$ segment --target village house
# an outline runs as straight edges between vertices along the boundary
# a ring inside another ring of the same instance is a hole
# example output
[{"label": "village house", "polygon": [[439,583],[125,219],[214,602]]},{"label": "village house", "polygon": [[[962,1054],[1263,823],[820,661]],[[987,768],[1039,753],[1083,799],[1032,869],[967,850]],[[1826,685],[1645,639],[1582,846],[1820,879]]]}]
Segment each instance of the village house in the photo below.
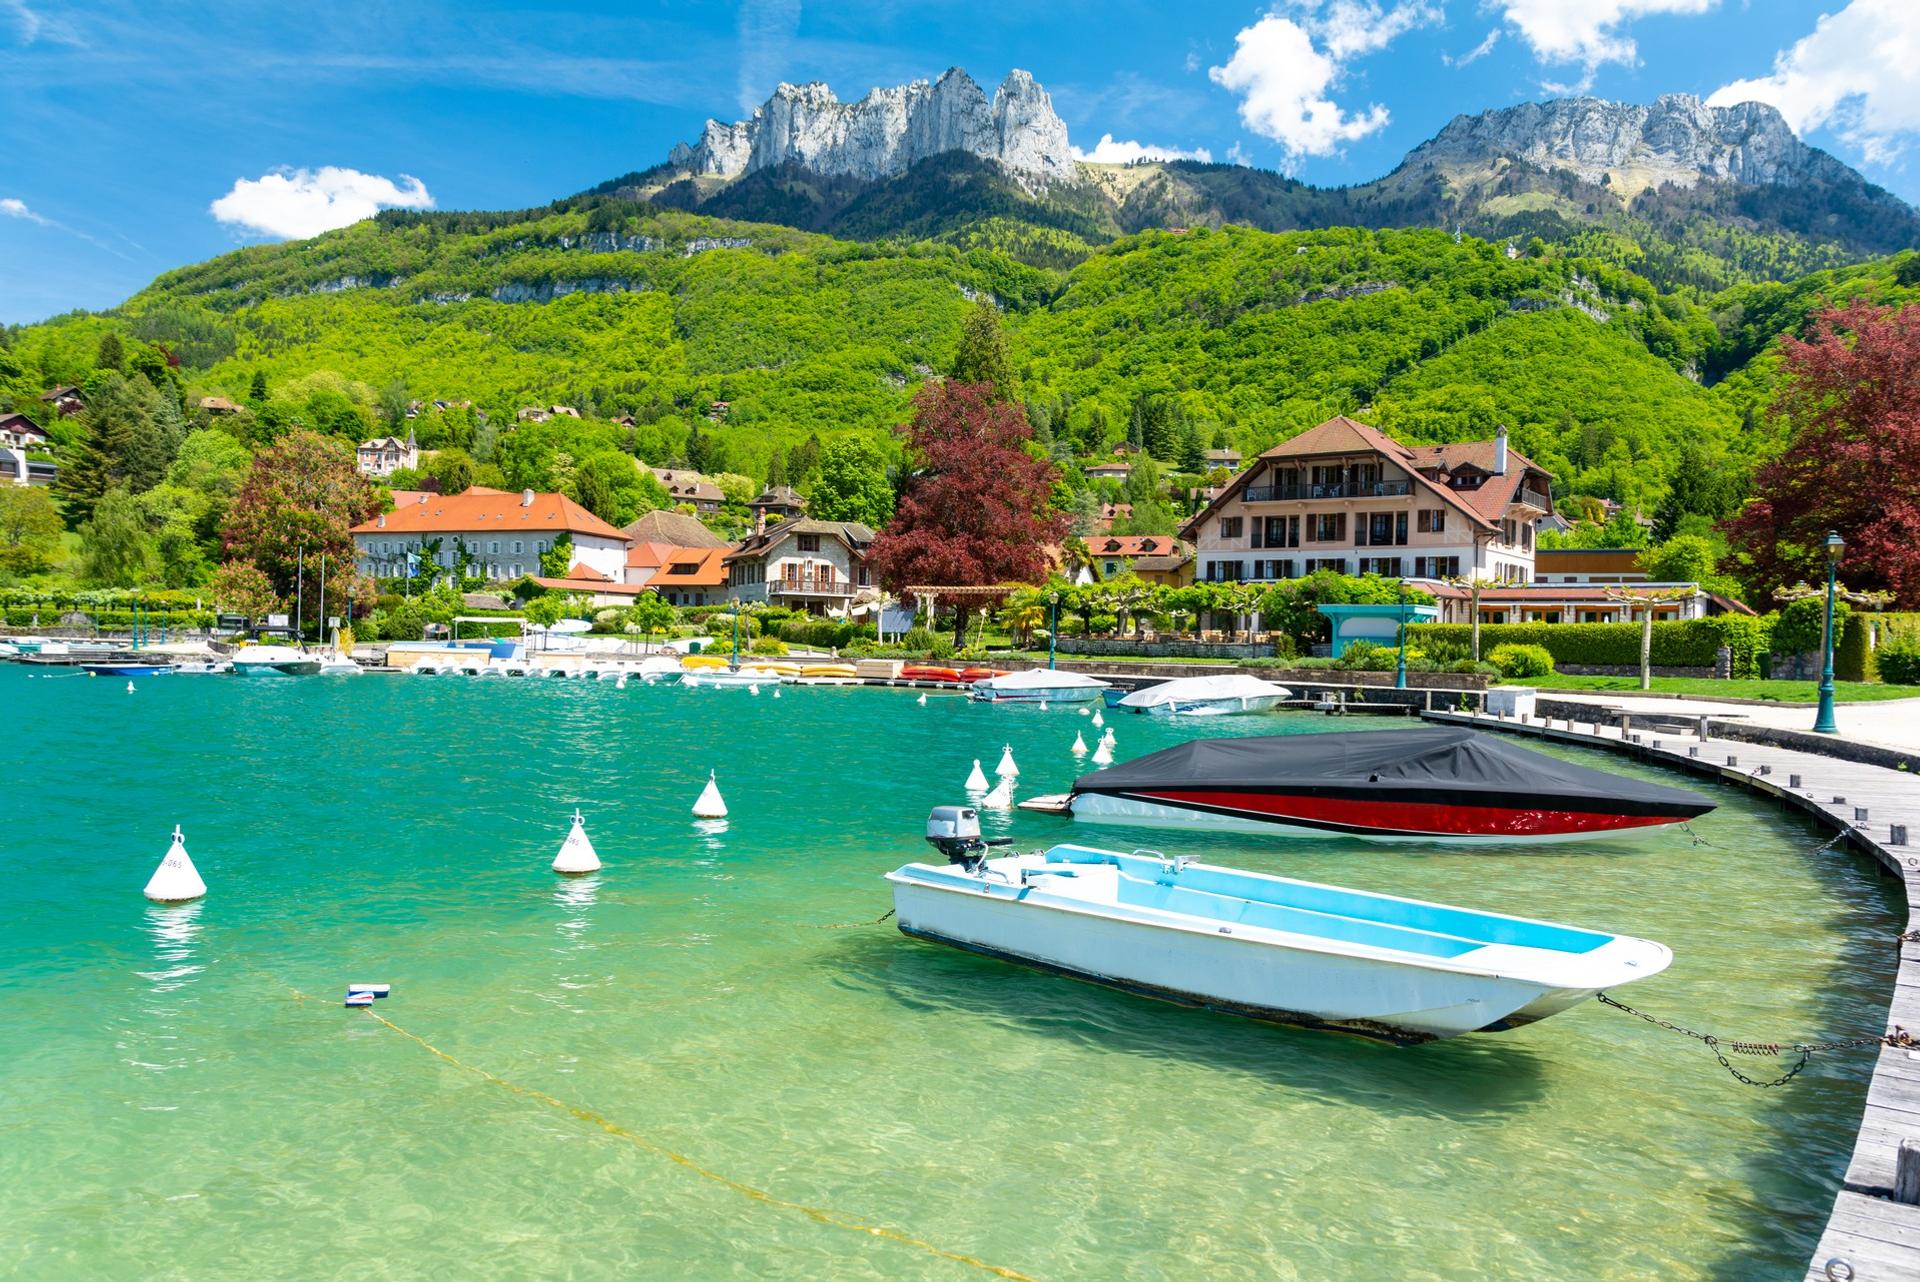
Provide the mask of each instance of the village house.
[{"label": "village house", "polygon": [[399,469],[416,469],[419,464],[419,452],[412,430],[404,442],[393,436],[378,438],[360,443],[356,450],[357,469],[363,475],[383,480]]},{"label": "village house", "polygon": [[1101,579],[1109,579],[1131,572],[1140,558],[1154,558],[1183,555],[1187,550],[1173,536],[1157,535],[1116,535],[1108,534],[1086,539],[1086,545]]},{"label": "village house", "polygon": [[358,569],[369,577],[394,577],[409,574],[409,558],[431,558],[431,563],[451,574],[459,563],[459,549],[467,550],[469,573],[502,583],[540,574],[540,559],[563,534],[572,539],[572,562],[567,579],[540,580],[548,586],[565,585],[575,577],[607,594],[629,597],[642,589],[625,584],[628,537],[566,496],[528,490],[516,493],[475,486],[461,494],[449,496],[428,494],[352,528]]},{"label": "village house", "polygon": [[726,600],[729,575],[726,558],[732,550],[729,546],[711,547],[681,547],[649,542],[638,542],[629,550],[627,562],[627,581],[653,591],[669,604],[679,607],[720,604]]},{"label": "village house", "polygon": [[768,602],[815,614],[845,615],[856,597],[870,590],[865,555],[875,533],[860,523],[826,521],[800,517],[785,520],[756,532],[725,558],[730,595],[746,603]]},{"label": "village house", "polygon": [[1204,459],[1208,469],[1224,468],[1230,471],[1237,470],[1242,460],[1240,452],[1231,448],[1205,450]]},{"label": "village house", "polygon": [[1124,482],[1132,473],[1133,465],[1123,461],[1091,463],[1082,470],[1089,480],[1107,479]]},{"label": "village house", "polygon": [[1271,581],[1298,578],[1317,570],[1423,579],[1478,577],[1500,583],[1523,584],[1534,579],[1534,522],[1552,511],[1549,474],[1509,447],[1504,427],[1494,439],[1437,446],[1403,446],[1375,429],[1342,416],[1331,419],[1262,454],[1180,531],[1196,548],[1196,576],[1207,581]]},{"label": "village house", "polygon": [[666,490],[675,505],[684,503],[693,506],[697,512],[710,513],[718,512],[724,501],[724,495],[719,486],[709,476],[686,469],[654,468],[650,471]]},{"label": "village house", "polygon": [[651,542],[679,548],[724,548],[731,550],[732,545],[712,531],[694,516],[665,509],[659,509],[643,515],[622,529],[623,535],[636,542]]},{"label": "village house", "polygon": [[806,512],[806,500],[790,487],[784,486],[769,487],[748,504],[749,508],[754,514],[756,531],[766,529],[769,524],[801,516]]},{"label": "village house", "polygon": [[198,403],[200,409],[212,416],[219,416],[236,414],[241,411],[242,407],[229,399],[217,396],[207,396],[200,399]]},{"label": "village house", "polygon": [[50,446],[50,437],[46,430],[25,415],[17,412],[0,414],[0,448],[43,450]]},{"label": "village house", "polygon": [[80,390],[74,387],[62,385],[52,388],[42,393],[39,399],[49,404],[57,414],[63,417],[77,413],[86,408],[86,403]]}]

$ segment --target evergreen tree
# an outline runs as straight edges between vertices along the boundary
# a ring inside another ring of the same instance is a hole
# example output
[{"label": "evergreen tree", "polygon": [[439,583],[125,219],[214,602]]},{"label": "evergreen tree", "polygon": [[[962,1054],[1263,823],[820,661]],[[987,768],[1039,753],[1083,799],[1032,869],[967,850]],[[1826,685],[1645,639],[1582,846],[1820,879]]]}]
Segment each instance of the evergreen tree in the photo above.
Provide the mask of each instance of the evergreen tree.
[{"label": "evergreen tree", "polygon": [[807,485],[818,471],[822,452],[822,445],[817,433],[810,433],[806,440],[795,446],[789,454],[787,468],[790,484],[799,487]]},{"label": "evergreen tree", "polygon": [[1014,388],[1008,360],[1007,344],[998,309],[984,298],[980,298],[963,322],[959,344],[951,374],[957,382],[990,384],[998,397],[1009,398]]},{"label": "evergreen tree", "polygon": [[99,382],[79,420],[79,436],[58,479],[57,488],[73,521],[90,519],[95,504],[112,489],[119,488],[138,494],[161,481],[179,438],[169,439],[172,429],[156,421],[162,396],[143,381],[135,382],[111,371]]},{"label": "evergreen tree", "polygon": [[95,363],[98,369],[122,372],[125,368],[125,354],[123,342],[117,332],[109,330],[101,336],[98,346]]},{"label": "evergreen tree", "polygon": [[268,387],[265,373],[263,369],[256,368],[252,375],[248,399],[255,408],[262,406],[268,401]]}]

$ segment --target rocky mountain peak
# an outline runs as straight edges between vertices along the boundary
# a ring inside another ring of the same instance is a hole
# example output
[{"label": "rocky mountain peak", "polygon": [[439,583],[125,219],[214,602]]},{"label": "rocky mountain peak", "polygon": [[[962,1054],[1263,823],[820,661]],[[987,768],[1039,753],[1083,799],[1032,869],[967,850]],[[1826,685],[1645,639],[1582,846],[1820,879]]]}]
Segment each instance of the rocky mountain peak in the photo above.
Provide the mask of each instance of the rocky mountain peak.
[{"label": "rocky mountain peak", "polygon": [[1500,158],[1523,161],[1543,169],[1573,172],[1588,182],[1606,183],[1627,199],[1648,188],[1669,183],[1688,189],[1706,181],[1773,185],[1859,180],[1843,163],[1801,141],[1774,107],[1756,102],[1714,107],[1689,94],[1667,94],[1644,106],[1580,96],[1455,117],[1440,133],[1408,155],[1406,166],[1485,163]]},{"label": "rocky mountain peak", "polygon": [[1000,163],[1025,185],[1035,188],[1076,177],[1065,125],[1054,111],[1048,94],[1029,73],[1016,69],[1007,76],[991,99],[965,71],[955,66],[933,83],[921,80],[889,88],[874,88],[856,102],[842,103],[825,83],[781,84],[749,119],[729,124],[709,119],[698,142],[674,147],[667,163],[697,174],[731,178],[789,162],[821,174],[874,180],[896,175],[921,159],[957,149]]}]

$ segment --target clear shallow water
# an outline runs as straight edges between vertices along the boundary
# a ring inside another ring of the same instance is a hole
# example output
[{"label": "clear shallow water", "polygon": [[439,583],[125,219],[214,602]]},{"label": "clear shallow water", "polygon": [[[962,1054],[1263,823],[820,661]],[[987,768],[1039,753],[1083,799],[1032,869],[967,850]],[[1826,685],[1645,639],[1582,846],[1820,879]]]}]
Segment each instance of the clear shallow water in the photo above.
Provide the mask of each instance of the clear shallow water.
[{"label": "clear shallow water", "polygon": [[[382,1013],[452,1056],[587,1111],[775,1197],[853,1216],[1038,1279],[1791,1278],[1803,1267],[1850,1149],[1871,1052],[1826,1058],[1784,1090],[1738,1088],[1701,1049],[1593,1004],[1517,1032],[1407,1049],[1174,1008],[904,939],[888,926],[833,930],[887,909],[883,870],[928,853],[919,836],[929,805],[958,799],[970,761],[1013,743],[1026,795],[1066,787],[1079,715],[865,689],[787,689],[783,698],[586,683],[371,677],[278,682],[182,676],[125,684],[0,670],[15,763],[0,848],[0,1277],[17,1280],[824,1278],[969,1279],[981,1270],[746,1197],[577,1117],[464,1072],[337,1001],[347,980],[393,982]],[[1673,946],[1676,965],[1629,996],[1668,1017],[1732,1035],[1807,1038],[1880,1027],[1892,964],[1893,898],[1861,860],[1807,853],[1821,835],[1728,789],[1694,845],[1677,831],[1514,854],[1193,837],[1021,815],[992,822],[1034,844],[1067,835],[1123,849],[1146,843],[1266,870],[1641,934]],[[1114,717],[1122,759],[1198,734],[1349,731],[1387,723],[1287,715],[1180,722]],[[177,820],[212,894],[186,909],[151,908],[139,895]],[[577,802],[608,869],[568,882],[546,870]],[[723,832],[701,831],[686,813],[712,764],[735,816]]]}]

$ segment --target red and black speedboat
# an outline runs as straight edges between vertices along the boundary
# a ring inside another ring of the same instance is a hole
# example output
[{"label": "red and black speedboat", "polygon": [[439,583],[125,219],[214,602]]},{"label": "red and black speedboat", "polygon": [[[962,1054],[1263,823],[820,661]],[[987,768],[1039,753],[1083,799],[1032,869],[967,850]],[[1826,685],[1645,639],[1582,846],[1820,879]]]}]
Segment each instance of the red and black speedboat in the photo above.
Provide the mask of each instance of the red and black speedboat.
[{"label": "red and black speedboat", "polygon": [[1354,836],[1373,839],[1476,842],[1556,841],[1681,822],[1713,810],[1713,803],[1691,791],[1644,782],[1564,761],[1470,729],[1445,728],[1195,740],[1081,777],[1074,786],[1066,807],[1081,820],[1307,836]]}]

